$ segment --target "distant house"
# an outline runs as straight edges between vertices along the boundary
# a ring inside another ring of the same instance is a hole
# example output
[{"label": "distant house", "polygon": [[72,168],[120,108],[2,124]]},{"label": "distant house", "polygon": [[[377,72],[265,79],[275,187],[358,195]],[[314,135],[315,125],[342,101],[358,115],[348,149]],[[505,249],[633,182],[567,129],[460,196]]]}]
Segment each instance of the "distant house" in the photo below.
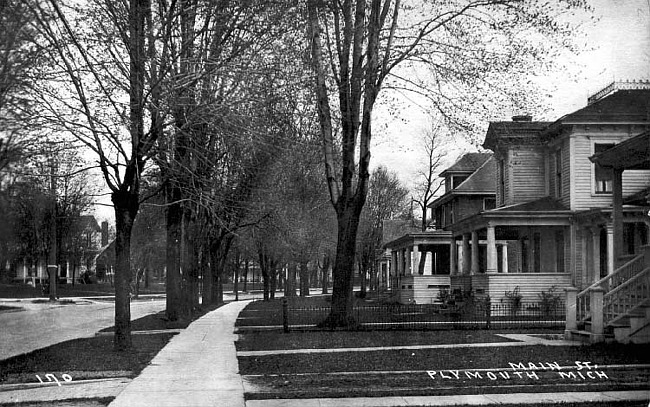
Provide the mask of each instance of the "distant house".
[{"label": "distant house", "polygon": [[[95,258],[100,248],[101,238],[101,229],[93,215],[82,215],[77,218],[71,230],[67,230],[62,240],[58,245],[59,251],[58,278],[59,282],[72,283],[73,280],[77,280],[86,272],[94,273]],[[44,258],[39,258],[35,264],[24,259],[17,263],[15,281],[34,284],[49,278]]]},{"label": "distant house", "polygon": [[439,175],[444,178],[445,193],[429,205],[435,220],[435,228],[424,232],[417,230],[411,231],[389,241],[385,245],[391,257],[392,271],[394,277],[400,303],[430,303],[439,301],[441,291],[448,291],[452,288],[451,269],[454,253],[451,249],[452,242],[451,233],[443,228],[450,225],[457,219],[463,218],[483,210],[493,208],[495,200],[494,173],[494,161],[489,153],[467,153],[454,164]]}]

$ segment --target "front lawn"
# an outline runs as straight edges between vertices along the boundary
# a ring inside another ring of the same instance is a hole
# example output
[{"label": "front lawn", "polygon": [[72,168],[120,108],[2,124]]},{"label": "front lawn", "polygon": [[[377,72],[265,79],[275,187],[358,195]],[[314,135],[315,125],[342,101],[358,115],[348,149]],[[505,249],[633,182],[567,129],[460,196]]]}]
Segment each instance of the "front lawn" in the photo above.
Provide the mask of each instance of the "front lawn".
[{"label": "front lawn", "polygon": [[0,383],[4,384],[13,383],[38,383],[37,374],[43,379],[48,372],[60,377],[65,374],[70,375],[74,380],[110,377],[135,377],[168,342],[174,334],[157,334],[155,335],[133,335],[133,350],[121,352],[113,350],[113,336],[103,336],[70,340],[25,354],[13,357],[0,361]]},{"label": "front lawn", "polygon": [[[274,325],[281,321],[281,300],[252,303],[240,314],[237,347],[239,352],[264,351],[269,355],[238,356],[240,372],[244,378],[247,399],[412,396],[507,393],[520,392],[528,393],[577,391],[646,390],[650,388],[650,356],[646,346],[606,344],[587,346],[507,345],[518,342],[495,335],[501,333],[543,334],[562,338],[562,330],[541,328],[505,330],[501,329],[449,330],[395,330],[373,331],[315,330],[284,333],[281,329],[263,330],[248,327],[262,325]],[[328,306],[327,298],[291,299],[290,307],[303,308]],[[416,345],[460,345],[456,347],[445,346],[440,348],[364,350],[354,348],[418,346]],[[590,362],[590,367],[581,375],[576,362]],[[281,354],[272,351],[301,349],[316,351]],[[520,370],[521,366],[530,367],[529,362],[543,367],[537,371]],[[595,403],[575,403],[566,405],[580,407],[606,405]],[[560,371],[543,368],[549,364],[562,367]],[[623,401],[618,406],[637,405]],[[495,343],[505,343],[500,346],[491,346]],[[337,352],[325,352],[334,348]]]}]

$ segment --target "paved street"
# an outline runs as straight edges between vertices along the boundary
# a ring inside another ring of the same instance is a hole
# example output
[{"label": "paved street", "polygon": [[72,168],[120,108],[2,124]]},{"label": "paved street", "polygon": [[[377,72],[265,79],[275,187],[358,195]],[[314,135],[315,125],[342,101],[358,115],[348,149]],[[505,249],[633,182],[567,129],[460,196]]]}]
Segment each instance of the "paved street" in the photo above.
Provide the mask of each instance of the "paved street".
[{"label": "paved street", "polygon": [[[16,300],[0,299],[0,305],[24,308],[20,312],[0,312],[0,360],[69,340],[84,337],[92,337],[98,330],[114,325],[114,304],[110,302],[103,302],[78,299],[73,300],[77,303],[67,305],[56,303],[33,303],[31,299]],[[146,315],[164,310],[165,306],[165,300],[133,301],[131,305],[131,314],[133,320]]]}]

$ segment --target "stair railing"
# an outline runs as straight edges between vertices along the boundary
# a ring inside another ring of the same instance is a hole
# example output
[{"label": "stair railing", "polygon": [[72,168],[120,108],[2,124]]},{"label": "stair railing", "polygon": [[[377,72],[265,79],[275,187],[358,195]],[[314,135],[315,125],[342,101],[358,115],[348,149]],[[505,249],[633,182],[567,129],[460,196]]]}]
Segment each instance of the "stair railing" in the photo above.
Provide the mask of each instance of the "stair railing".
[{"label": "stair railing", "polygon": [[583,322],[591,316],[590,311],[590,292],[593,288],[600,287],[607,293],[629,280],[644,269],[644,256],[642,253],[617,269],[611,274],[604,277],[577,294],[576,299],[577,322]]},{"label": "stair railing", "polygon": [[603,298],[603,322],[604,326],[615,322],[619,319],[627,315],[634,309],[650,298],[650,266],[617,287],[605,294]]}]

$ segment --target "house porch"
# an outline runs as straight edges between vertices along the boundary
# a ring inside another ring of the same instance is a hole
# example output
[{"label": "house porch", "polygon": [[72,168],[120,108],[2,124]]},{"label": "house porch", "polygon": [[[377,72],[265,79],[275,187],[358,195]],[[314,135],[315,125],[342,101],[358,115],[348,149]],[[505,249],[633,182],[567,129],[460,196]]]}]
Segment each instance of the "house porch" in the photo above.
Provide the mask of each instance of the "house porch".
[{"label": "house porch", "polygon": [[385,245],[391,252],[390,267],[391,277],[393,281],[392,286],[396,288],[399,302],[405,304],[413,303],[422,304],[430,304],[438,301],[440,291],[450,289],[450,232],[437,230],[436,231],[412,233],[403,236]]},{"label": "house porch", "polygon": [[[518,290],[524,301],[538,301],[541,292],[548,292],[552,289],[559,293],[573,284],[573,276],[571,266],[574,259],[572,235],[574,231],[571,220],[571,211],[560,208],[532,211],[517,206],[484,212],[463,220],[453,225],[452,247],[457,247],[451,254],[451,289],[466,292],[471,291],[474,295],[482,297],[489,295],[492,301],[500,301],[506,297],[506,293]],[[547,202],[539,202],[540,207],[547,207]]]}]

